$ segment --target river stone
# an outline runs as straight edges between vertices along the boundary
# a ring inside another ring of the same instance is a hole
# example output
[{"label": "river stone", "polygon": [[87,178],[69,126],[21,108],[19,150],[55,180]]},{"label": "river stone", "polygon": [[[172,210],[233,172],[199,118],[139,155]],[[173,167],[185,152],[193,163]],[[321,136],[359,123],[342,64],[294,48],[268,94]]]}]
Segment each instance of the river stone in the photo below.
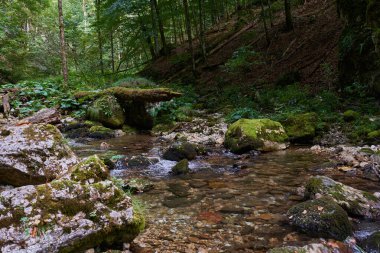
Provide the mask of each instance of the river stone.
[{"label": "river stone", "polygon": [[87,116],[90,120],[102,123],[104,126],[112,128],[121,128],[125,121],[125,115],[123,109],[114,96],[110,95],[105,95],[95,101],[92,106],[88,108],[87,112]]},{"label": "river stone", "polygon": [[40,184],[49,181],[66,172],[73,165],[77,163],[77,158],[65,142],[64,138],[56,127],[51,125],[35,124],[37,125],[28,125],[3,127],[0,132],[5,134],[0,134],[0,184],[6,184],[16,186],[20,186],[32,184]]},{"label": "river stone", "polygon": [[174,161],[178,161],[178,162],[184,159],[191,160],[195,159],[197,155],[197,150],[196,145],[192,144],[188,142],[177,142],[173,144],[164,152],[163,157],[164,159]]},{"label": "river stone", "polygon": [[358,247],[349,243],[337,243],[333,244],[319,243],[314,243],[302,247],[288,246],[276,248],[270,250],[266,253],[337,253],[341,252],[341,253],[345,252],[360,253],[364,251],[360,251]]},{"label": "river stone", "polygon": [[362,248],[366,251],[365,252],[371,253],[375,253],[379,252],[380,246],[380,232],[376,232],[372,234],[362,242],[361,243]]},{"label": "river stone", "polygon": [[343,208],[350,214],[356,216],[360,216],[365,218],[374,219],[380,219],[380,199],[371,193],[359,190],[335,181],[330,178],[323,176],[316,176],[311,178],[308,182],[306,186],[305,196],[309,198],[315,198],[319,196],[328,196]]},{"label": "river stone", "polygon": [[186,159],[184,159],[177,163],[171,170],[174,175],[179,175],[188,174],[190,172],[189,165],[189,161]]},{"label": "river stone", "polygon": [[343,240],[352,234],[352,228],[347,213],[337,204],[329,198],[324,198],[307,201],[294,206],[287,212],[290,224],[294,226],[301,231],[310,235],[327,238],[331,238],[339,240]]},{"label": "river stone", "polygon": [[286,149],[287,145],[285,143],[288,137],[281,123],[267,119],[241,119],[231,125],[230,125],[225,136],[225,140],[224,145],[228,148],[234,153],[244,153],[252,150],[265,151],[273,151]]},{"label": "river stone", "polygon": [[110,180],[105,166],[98,157],[94,156],[74,167],[70,173],[63,177],[46,184],[35,186],[30,185],[0,192],[0,251],[4,253],[63,252],[82,252],[87,249],[95,247],[101,244],[109,244],[123,242],[130,242],[144,228],[144,217],[133,209],[131,199],[118,187]]}]

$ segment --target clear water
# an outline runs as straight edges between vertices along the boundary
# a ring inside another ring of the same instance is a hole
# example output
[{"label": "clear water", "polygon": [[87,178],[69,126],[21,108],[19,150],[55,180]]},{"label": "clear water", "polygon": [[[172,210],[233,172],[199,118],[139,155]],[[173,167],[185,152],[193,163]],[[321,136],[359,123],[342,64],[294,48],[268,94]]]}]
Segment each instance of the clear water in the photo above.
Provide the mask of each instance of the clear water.
[{"label": "clear water", "polygon": [[[148,227],[134,242],[136,252],[265,252],[270,248],[285,245],[302,245],[318,240],[297,232],[287,224],[285,214],[291,206],[302,201],[297,191],[312,175],[321,174],[319,166],[328,161],[326,157],[316,155],[304,150],[290,149],[285,151],[262,154],[258,156],[251,155],[237,156],[221,149],[215,149],[207,156],[200,157],[189,165],[193,173],[186,176],[171,176],[169,172],[175,162],[161,160],[156,164],[144,169],[128,169],[113,171],[113,175],[124,178],[141,177],[151,180],[154,185],[154,189],[136,196],[145,205]],[[130,156],[142,154],[151,157],[159,158],[162,151],[168,144],[164,141],[148,136],[129,136],[107,141],[117,153]],[[378,183],[353,177],[335,171],[323,173],[337,180],[359,189],[371,191],[380,191],[380,187]],[[380,229],[379,223],[362,221],[355,224],[357,228],[355,234],[358,238],[363,238]],[[100,148],[100,142],[94,142],[89,145],[76,148],[76,152],[82,156],[104,152]]]}]

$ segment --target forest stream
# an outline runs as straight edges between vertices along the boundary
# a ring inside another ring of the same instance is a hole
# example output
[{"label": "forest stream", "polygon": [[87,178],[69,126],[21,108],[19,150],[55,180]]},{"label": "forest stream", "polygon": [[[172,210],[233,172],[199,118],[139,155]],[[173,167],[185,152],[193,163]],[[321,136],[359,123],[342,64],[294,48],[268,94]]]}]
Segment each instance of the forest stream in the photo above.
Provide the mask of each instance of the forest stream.
[{"label": "forest stream", "polygon": [[[334,171],[326,171],[322,168],[328,161],[327,157],[311,153],[308,147],[291,148],[285,151],[257,154],[235,155],[220,147],[210,148],[208,154],[190,162],[191,174],[182,176],[172,176],[169,169],[174,166],[175,162],[162,160],[162,150],[166,148],[166,143],[162,138],[145,135],[132,135],[106,141],[111,147],[106,151],[100,148],[101,141],[96,141],[74,147],[75,152],[81,157],[113,151],[119,155],[148,157],[155,162],[144,168],[130,168],[117,162],[112,174],[122,179],[141,178],[150,182],[153,188],[136,196],[146,208],[147,229],[132,242],[134,252],[266,252],[269,248],[278,247],[284,244],[297,246],[320,241],[296,232],[286,221],[286,213],[289,208],[303,200],[300,189],[312,175],[326,174],[332,178],[355,188],[372,192],[380,191],[380,187],[378,183]],[[363,238],[380,229],[380,222],[355,221],[355,238]]]}]

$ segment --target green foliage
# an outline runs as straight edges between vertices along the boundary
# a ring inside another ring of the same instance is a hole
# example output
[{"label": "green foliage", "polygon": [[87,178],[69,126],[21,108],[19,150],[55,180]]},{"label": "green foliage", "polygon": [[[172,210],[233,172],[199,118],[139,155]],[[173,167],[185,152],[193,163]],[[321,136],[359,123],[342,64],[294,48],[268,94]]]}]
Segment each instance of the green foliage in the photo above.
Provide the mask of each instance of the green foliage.
[{"label": "green foliage", "polygon": [[167,87],[180,92],[184,95],[182,97],[173,99],[173,100],[166,102],[161,102],[156,106],[150,109],[150,113],[155,119],[155,124],[166,124],[170,123],[174,121],[184,121],[189,120],[192,115],[193,111],[193,106],[197,100],[197,96],[193,88],[188,86],[186,87],[174,85]]},{"label": "green foliage", "polygon": [[231,59],[230,59],[226,62],[224,66],[224,70],[231,73],[238,72],[248,72],[253,65],[258,65],[262,64],[262,61],[260,61],[260,54],[252,50],[248,47],[242,47],[235,51],[234,53]]},{"label": "green foliage", "polygon": [[253,109],[251,108],[237,108],[237,109],[230,113],[226,116],[226,122],[229,123],[233,123],[243,118],[248,119],[258,118],[259,117],[259,113]]},{"label": "green foliage", "polygon": [[48,108],[55,107],[59,108],[63,110],[73,110],[78,108],[79,104],[73,97],[71,97],[69,92],[63,92],[60,88],[61,85],[54,82],[50,80],[45,80],[43,81],[26,81],[15,84],[7,84],[2,86],[2,88],[7,89],[16,89],[17,91],[11,101],[11,107],[17,111],[21,117],[27,116],[41,109],[46,107]]}]

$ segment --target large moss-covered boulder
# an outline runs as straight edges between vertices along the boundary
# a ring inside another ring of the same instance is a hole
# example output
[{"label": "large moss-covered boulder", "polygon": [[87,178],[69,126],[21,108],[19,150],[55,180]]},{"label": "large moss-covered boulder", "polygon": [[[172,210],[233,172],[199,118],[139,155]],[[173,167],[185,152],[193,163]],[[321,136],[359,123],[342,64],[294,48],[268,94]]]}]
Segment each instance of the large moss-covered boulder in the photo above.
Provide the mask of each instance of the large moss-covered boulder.
[{"label": "large moss-covered boulder", "polygon": [[327,196],[329,197],[343,208],[350,214],[355,216],[359,216],[372,219],[380,219],[380,199],[371,193],[359,190],[335,181],[330,178],[323,176],[317,176],[311,178],[308,182],[306,186],[306,191],[305,193],[306,197],[313,198],[320,196]]},{"label": "large moss-covered boulder", "polygon": [[352,228],[346,212],[337,204],[328,197],[307,201],[293,206],[288,212],[289,223],[301,231],[312,236],[343,240],[352,234]]},{"label": "large moss-covered boulder", "polygon": [[99,122],[108,127],[113,128],[121,128],[125,122],[125,118],[124,111],[115,96],[111,95],[104,95],[96,100],[91,107],[89,107],[87,112],[87,116],[90,120]]},{"label": "large moss-covered boulder", "polygon": [[292,115],[285,120],[281,122],[285,129],[288,136],[291,141],[299,143],[311,142],[316,134],[316,129],[318,121],[318,115],[315,113],[307,113],[303,114]]},{"label": "large moss-covered boulder", "polygon": [[235,153],[242,153],[247,152],[251,150],[268,151],[274,151],[279,150],[286,149],[287,146],[285,142],[287,141],[288,137],[281,123],[267,119],[241,119],[230,125],[226,133],[224,142],[225,146]]},{"label": "large moss-covered boulder", "polygon": [[93,248],[101,244],[111,244],[132,241],[144,227],[144,219],[141,213],[134,209],[130,198],[109,179],[105,165],[95,155],[72,169],[70,173],[61,178],[50,183],[37,186],[26,186],[0,192],[0,251],[4,253],[23,252],[82,252],[89,248]]},{"label": "large moss-covered boulder", "polygon": [[18,186],[33,184],[39,184],[54,179],[58,176],[68,171],[71,166],[77,163],[77,158],[68,146],[60,132],[56,127],[51,125],[36,124],[34,125],[12,126],[0,128],[0,184],[4,184]]}]

